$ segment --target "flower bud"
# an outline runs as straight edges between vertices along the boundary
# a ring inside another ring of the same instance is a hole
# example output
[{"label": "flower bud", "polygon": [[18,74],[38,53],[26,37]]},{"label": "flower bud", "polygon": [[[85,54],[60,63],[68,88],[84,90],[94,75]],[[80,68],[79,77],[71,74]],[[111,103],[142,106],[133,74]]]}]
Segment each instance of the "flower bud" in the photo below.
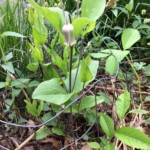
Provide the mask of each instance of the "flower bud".
[{"label": "flower bud", "polygon": [[149,18],[145,18],[147,19],[144,19],[144,24],[146,24],[150,23],[150,19]]},{"label": "flower bud", "polygon": [[69,17],[69,16],[68,12],[65,12],[65,24],[62,28],[63,36],[64,34],[64,41],[65,45],[69,46],[73,46],[75,43],[76,42],[74,36],[74,28],[72,24],[70,24]]},{"label": "flower bud", "polygon": [[145,15],[146,14],[146,10],[144,8],[141,12],[142,15]]},{"label": "flower bud", "polygon": [[65,24],[62,29],[62,31],[64,35],[64,41],[65,45],[70,46],[74,45],[75,44],[74,33],[74,26],[73,28],[72,24]]}]

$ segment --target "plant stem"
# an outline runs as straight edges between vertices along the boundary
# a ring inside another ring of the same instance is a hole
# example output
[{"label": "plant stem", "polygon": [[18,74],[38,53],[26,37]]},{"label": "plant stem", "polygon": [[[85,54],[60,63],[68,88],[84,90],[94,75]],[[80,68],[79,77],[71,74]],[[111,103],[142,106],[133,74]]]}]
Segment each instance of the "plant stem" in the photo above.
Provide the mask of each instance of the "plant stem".
[{"label": "plant stem", "polygon": [[137,78],[138,85],[138,89],[139,91],[141,104],[143,104],[142,95],[141,86],[141,82],[139,76],[134,67],[132,64],[132,63],[127,55],[126,58],[132,69],[133,73],[134,73],[136,78]]},{"label": "plant stem", "polygon": [[72,91],[72,62],[73,52],[73,48],[74,47],[70,46],[70,56],[69,69],[69,93],[73,92]]}]

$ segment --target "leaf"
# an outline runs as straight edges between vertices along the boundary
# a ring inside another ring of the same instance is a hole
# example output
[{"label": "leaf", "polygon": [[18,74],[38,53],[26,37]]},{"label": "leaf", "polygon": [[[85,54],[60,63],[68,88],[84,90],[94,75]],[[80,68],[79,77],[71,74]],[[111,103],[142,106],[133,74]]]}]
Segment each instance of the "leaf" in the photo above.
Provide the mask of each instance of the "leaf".
[{"label": "leaf", "polygon": [[129,112],[129,113],[140,114],[148,114],[149,112],[149,111],[138,109],[134,109],[130,111]]},{"label": "leaf", "polygon": [[128,28],[124,30],[121,37],[122,45],[124,50],[128,49],[134,44],[141,38],[139,31],[136,29]]},{"label": "leaf", "polygon": [[108,142],[104,148],[104,150],[115,150],[115,147],[113,143]]},{"label": "leaf", "polygon": [[90,53],[90,55],[94,58],[98,59],[106,57],[110,55],[111,54],[100,53],[102,52],[98,53]]},{"label": "leaf", "polygon": [[12,62],[7,62],[6,64],[2,64],[1,66],[3,69],[8,71],[14,74],[15,73],[14,68]]},{"label": "leaf", "polygon": [[[95,102],[95,96],[87,96],[82,99],[81,100],[79,109],[80,111],[87,108],[90,108],[96,105]],[[97,96],[96,99],[97,104],[99,104],[103,102],[104,102],[104,97],[102,96]]]},{"label": "leaf", "polygon": [[57,127],[53,127],[52,130],[53,133],[60,136],[65,136],[65,134],[63,130],[61,128]]},{"label": "leaf", "polygon": [[116,110],[118,115],[120,119],[123,119],[125,115],[125,114],[129,108],[130,104],[130,93],[126,90],[125,92],[118,96],[116,103]]},{"label": "leaf", "polygon": [[42,101],[41,100],[37,110],[39,116],[41,113],[43,108],[44,102]]},{"label": "leaf", "polygon": [[129,11],[131,12],[133,10],[134,4],[134,0],[130,0],[128,4],[126,4],[125,8]]},{"label": "leaf", "polygon": [[31,9],[29,9],[29,16],[28,14],[29,18],[28,16],[29,19],[28,19],[30,23],[32,26],[32,34],[34,42],[36,46],[44,44],[46,42],[48,33],[46,28],[44,24],[44,20],[42,15],[36,11],[34,11]]},{"label": "leaf", "polygon": [[146,76],[150,76],[150,63],[149,65],[145,67],[144,74]]},{"label": "leaf", "polygon": [[92,31],[95,27],[96,22],[94,21],[92,21],[87,18],[80,17],[80,18],[75,19],[72,23],[72,24],[74,27],[74,34],[75,38],[77,38],[81,35],[83,37],[88,33]]},{"label": "leaf", "polygon": [[92,79],[92,75],[89,67],[87,64],[85,59],[83,60],[82,60],[80,74],[80,78],[81,82],[86,83],[86,82],[91,80]]},{"label": "leaf", "polygon": [[41,49],[39,48],[41,47],[33,47],[31,44],[30,47],[32,51],[31,55],[32,53],[32,58],[33,58],[35,62],[42,62],[44,58],[43,57],[43,53]]},{"label": "leaf", "polygon": [[[37,10],[37,12],[38,12],[46,18],[44,19],[46,19],[60,32],[62,32],[61,29],[63,25],[62,19],[63,20],[60,15],[60,14],[56,9],[60,9],[59,8],[55,8],[55,9],[54,11],[54,8],[51,8],[41,7],[35,2],[33,1],[35,0],[29,0],[29,2],[32,6],[33,8]],[[63,14],[63,12],[61,9],[60,12],[61,10]]]},{"label": "leaf", "polygon": [[23,88],[27,87],[28,83],[29,83],[30,79],[29,79],[19,78],[21,79],[17,79],[11,82],[11,86],[14,87],[19,88]]},{"label": "leaf", "polygon": [[90,19],[91,20],[95,21],[101,16],[104,11],[106,4],[106,0],[93,0],[95,1],[91,0],[84,0],[82,1],[81,10],[81,17],[85,17]]},{"label": "leaf", "polygon": [[25,100],[26,106],[28,113],[29,113],[34,116],[37,117],[38,117],[39,113],[38,115],[38,111],[36,107],[37,105],[35,102],[35,100],[33,100],[33,103],[28,102],[30,101]]},{"label": "leaf", "polygon": [[100,144],[96,142],[89,142],[87,143],[91,148],[98,149],[100,148]]},{"label": "leaf", "polygon": [[59,80],[54,78],[55,79],[48,80],[50,81],[45,81],[39,84],[39,85],[35,90],[33,93],[32,98],[35,99],[43,100],[57,105],[60,105],[64,103],[70,99],[72,97],[73,93],[70,93],[68,94],[63,87],[62,88],[59,82]]},{"label": "leaf", "polygon": [[115,74],[117,70],[117,66],[118,64],[115,58],[113,57],[115,56],[112,56],[108,57],[108,59],[106,61],[105,67],[107,72],[111,75]]},{"label": "leaf", "polygon": [[[106,71],[111,75],[115,74],[117,70],[118,64],[119,63],[129,54],[129,51],[125,51],[112,49],[108,50],[110,49],[107,49],[102,51],[104,53],[110,53],[109,55],[112,54],[112,56],[109,56],[107,60],[106,61],[105,68],[106,66]],[[105,54],[107,57],[108,54],[107,55]]]},{"label": "leaf", "polygon": [[134,148],[141,149],[145,149],[150,150],[150,138],[145,134],[139,130],[135,128],[131,127],[122,127],[118,129],[117,128],[115,135],[119,141],[120,140],[123,143]]},{"label": "leaf", "polygon": [[108,115],[101,113],[100,116],[100,124],[103,130],[108,137],[112,138],[114,134],[114,122],[113,121]]},{"label": "leaf", "polygon": [[15,32],[9,31],[5,31],[7,32],[4,32],[0,35],[3,36],[13,36],[14,37],[25,38],[27,36],[24,36],[21,34]]},{"label": "leaf", "polygon": [[41,129],[37,130],[35,136],[36,134],[36,139],[39,140],[44,138],[53,133],[47,128],[45,127],[43,128],[39,128]]},{"label": "leaf", "polygon": [[145,101],[150,101],[150,96],[146,96],[145,99]]},{"label": "leaf", "polygon": [[38,70],[39,64],[40,63],[36,62],[34,63],[30,63],[26,66],[28,70],[33,71],[31,72],[36,72]]}]

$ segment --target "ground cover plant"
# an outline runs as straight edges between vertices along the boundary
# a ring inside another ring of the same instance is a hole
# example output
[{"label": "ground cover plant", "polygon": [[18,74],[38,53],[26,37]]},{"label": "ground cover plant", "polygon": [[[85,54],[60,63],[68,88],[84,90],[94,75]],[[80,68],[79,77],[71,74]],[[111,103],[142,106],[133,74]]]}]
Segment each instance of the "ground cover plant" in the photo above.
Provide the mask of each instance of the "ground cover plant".
[{"label": "ground cover plant", "polygon": [[149,34],[150,30],[149,11],[150,6],[146,0],[139,2],[132,0],[128,1],[100,0],[81,0],[72,1],[66,0],[54,1],[40,1],[28,0],[10,1],[6,0],[0,8],[1,18],[0,51],[1,49],[0,60],[0,115],[0,148],[5,149],[55,149],[66,149],[73,150],[78,149],[85,150],[96,149],[105,150],[150,149],[149,124],[150,124],[149,113],[149,78],[150,74],[149,55]]}]

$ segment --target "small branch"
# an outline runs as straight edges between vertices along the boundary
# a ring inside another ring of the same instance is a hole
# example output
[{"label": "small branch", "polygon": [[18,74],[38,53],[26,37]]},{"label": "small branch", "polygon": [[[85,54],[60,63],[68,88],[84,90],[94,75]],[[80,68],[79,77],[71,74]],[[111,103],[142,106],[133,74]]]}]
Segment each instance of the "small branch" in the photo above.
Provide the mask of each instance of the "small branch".
[{"label": "small branch", "polygon": [[34,133],[26,139],[22,144],[18,145],[18,147],[14,150],[19,150],[24,146],[31,140],[32,140],[32,139],[35,135],[35,133]]},{"label": "small branch", "polygon": [[[32,140],[32,139],[35,135],[35,133],[34,133],[28,137],[24,142],[19,145],[18,146],[15,150],[19,150],[24,146],[31,140]],[[44,128],[44,127],[43,125],[40,129]]]}]

